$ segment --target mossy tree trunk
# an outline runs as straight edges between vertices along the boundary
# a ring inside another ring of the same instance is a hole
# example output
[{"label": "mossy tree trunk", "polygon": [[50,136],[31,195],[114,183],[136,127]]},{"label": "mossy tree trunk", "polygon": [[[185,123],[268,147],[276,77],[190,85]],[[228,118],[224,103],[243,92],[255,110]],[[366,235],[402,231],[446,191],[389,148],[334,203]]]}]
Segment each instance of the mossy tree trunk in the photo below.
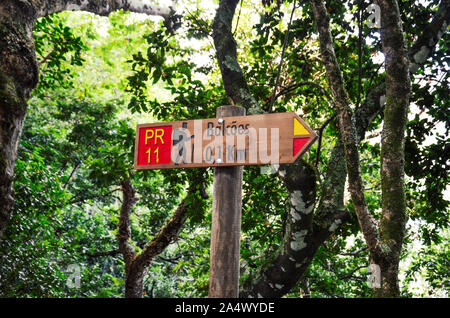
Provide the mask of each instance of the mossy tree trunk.
[{"label": "mossy tree trunk", "polygon": [[[398,297],[400,293],[397,278],[400,255],[405,231],[406,217],[406,203],[404,181],[404,150],[407,116],[409,108],[410,82],[408,54],[401,21],[397,0],[381,0],[377,2],[381,10],[381,33],[382,45],[385,57],[386,87],[386,103],[384,111],[384,122],[381,140],[381,179],[382,201],[382,213],[379,228],[380,242],[383,247],[383,257],[379,261],[381,280],[381,289],[375,289],[375,296],[388,297]],[[374,261],[380,256],[373,256]]]},{"label": "mossy tree trunk", "polygon": [[28,2],[22,1],[5,0],[0,2],[0,240],[7,224],[14,204],[13,191],[13,184],[15,164],[17,159],[17,149],[27,108],[27,101],[32,90],[38,82],[38,67],[35,55],[32,31],[34,24],[34,9]]},{"label": "mossy tree trunk", "polygon": [[229,97],[234,105],[242,106],[246,108],[249,115],[263,112],[261,107],[250,92],[243,72],[237,60],[237,46],[232,33],[232,23],[236,8],[239,0],[229,0],[225,1],[220,1],[216,13],[213,24],[213,34],[214,44],[216,51],[218,64],[221,71],[222,78],[227,96]]}]

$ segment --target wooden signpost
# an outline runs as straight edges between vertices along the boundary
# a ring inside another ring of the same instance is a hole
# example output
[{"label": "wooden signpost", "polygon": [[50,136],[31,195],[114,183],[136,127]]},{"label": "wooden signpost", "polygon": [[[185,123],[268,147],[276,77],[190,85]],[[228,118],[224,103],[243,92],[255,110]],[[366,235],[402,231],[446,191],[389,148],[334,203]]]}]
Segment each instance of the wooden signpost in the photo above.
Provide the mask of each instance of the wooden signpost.
[{"label": "wooden signpost", "polygon": [[217,118],[152,124],[141,124],[137,126],[134,160],[135,170],[154,169],[215,167],[212,222],[211,231],[209,297],[238,298],[238,288],[240,249],[240,238],[242,199],[242,165],[271,165],[293,163],[310,147],[317,137],[314,131],[295,113],[281,113],[245,116],[245,109],[237,106],[222,106],[217,109]]},{"label": "wooden signpost", "polygon": [[[242,206],[242,192],[243,166],[225,166],[223,167],[216,167],[214,173],[212,218],[211,231],[210,256],[209,298],[237,298],[239,291],[239,275],[241,216]],[[222,118],[229,118],[230,116],[245,115],[246,111],[244,107],[228,106],[224,106],[217,109],[217,117]]]},{"label": "wooden signpost", "polygon": [[314,131],[295,113],[275,113],[259,115],[226,117],[222,115],[218,118],[138,125],[135,144],[135,169],[163,169],[229,166],[258,165],[293,163],[310,147],[317,137]]}]

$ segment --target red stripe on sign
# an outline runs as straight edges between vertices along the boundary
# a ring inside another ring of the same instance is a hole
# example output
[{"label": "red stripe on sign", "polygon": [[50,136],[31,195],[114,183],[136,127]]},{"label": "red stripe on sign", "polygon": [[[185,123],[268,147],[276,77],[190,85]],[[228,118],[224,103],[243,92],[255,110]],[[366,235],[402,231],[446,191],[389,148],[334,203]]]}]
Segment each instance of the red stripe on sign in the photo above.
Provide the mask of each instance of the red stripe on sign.
[{"label": "red stripe on sign", "polygon": [[172,126],[161,126],[159,127],[154,127],[140,128],[139,133],[138,156],[138,165],[150,165],[171,164]]},{"label": "red stripe on sign", "polygon": [[297,139],[293,139],[293,156],[295,157],[302,149],[309,140],[309,138],[295,138]]}]

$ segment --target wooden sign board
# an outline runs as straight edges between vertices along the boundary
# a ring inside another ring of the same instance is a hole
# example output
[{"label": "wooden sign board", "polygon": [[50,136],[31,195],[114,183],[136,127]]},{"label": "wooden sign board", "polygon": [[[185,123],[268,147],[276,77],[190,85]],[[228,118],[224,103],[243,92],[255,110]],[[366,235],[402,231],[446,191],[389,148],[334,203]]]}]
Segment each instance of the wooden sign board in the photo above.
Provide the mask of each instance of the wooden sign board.
[{"label": "wooden sign board", "polygon": [[137,125],[134,162],[135,169],[142,170],[151,169],[191,168],[227,166],[280,164],[293,163],[313,144],[317,137],[316,133],[295,113],[279,113],[193,120]]}]

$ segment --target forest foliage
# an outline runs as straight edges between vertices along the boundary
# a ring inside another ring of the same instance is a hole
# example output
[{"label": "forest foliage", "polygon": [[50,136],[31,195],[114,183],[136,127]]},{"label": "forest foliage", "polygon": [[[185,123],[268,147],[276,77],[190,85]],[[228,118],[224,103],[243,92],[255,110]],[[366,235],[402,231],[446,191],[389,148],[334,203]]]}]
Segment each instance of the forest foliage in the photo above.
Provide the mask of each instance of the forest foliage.
[{"label": "forest foliage", "polygon": [[[133,166],[135,124],[215,117],[216,107],[230,104],[223,87],[211,37],[214,9],[192,1],[186,3],[181,20],[169,26],[162,20],[120,11],[105,18],[86,13],[60,13],[38,20],[34,32],[37,56],[40,63],[40,81],[31,98],[20,144],[14,186],[16,200],[13,214],[0,246],[0,297],[122,297],[124,293],[124,262],[116,238],[122,197],[121,180],[130,179],[139,198],[131,218],[133,245],[139,251],[158,232],[184,197],[190,184],[199,185],[188,209],[188,219],[175,241],[147,269],[144,282],[144,297],[206,297],[208,292],[209,256],[213,169],[134,171]],[[450,291],[449,272],[448,188],[449,145],[447,136],[450,128],[448,100],[449,32],[441,38],[438,48],[413,80],[405,155],[408,224],[400,267],[401,296],[410,297],[448,296]],[[238,44],[238,57],[252,93],[266,112],[296,112],[321,135],[320,149],[316,143],[302,159],[315,169],[319,189],[339,132],[320,55],[311,9],[307,4],[298,5],[289,25],[293,1],[265,6],[254,6],[251,1],[241,1],[234,22],[234,35]],[[372,290],[368,283],[368,251],[361,233],[350,198],[346,194],[344,203],[352,218],[338,229],[319,249],[305,275],[286,297],[372,297]],[[282,242],[288,212],[288,193],[282,181],[256,167],[244,167],[241,252],[241,283],[256,269],[269,263]],[[362,23],[362,44],[357,33],[357,0],[347,3],[328,1],[336,52],[353,103],[358,107],[372,86],[382,80],[383,74],[379,32]],[[380,131],[383,118],[379,115],[372,123],[359,147],[366,198],[370,209],[378,218],[380,211]],[[400,1],[401,11],[408,42],[413,43],[415,36],[431,18],[438,2]],[[78,286],[69,285],[74,273],[72,264],[79,269],[81,279]],[[273,90],[279,74],[279,88],[274,99]],[[286,46],[281,67],[277,72],[285,40]],[[361,44],[361,61],[358,65],[358,48]],[[369,14],[363,10],[363,21]]]}]

